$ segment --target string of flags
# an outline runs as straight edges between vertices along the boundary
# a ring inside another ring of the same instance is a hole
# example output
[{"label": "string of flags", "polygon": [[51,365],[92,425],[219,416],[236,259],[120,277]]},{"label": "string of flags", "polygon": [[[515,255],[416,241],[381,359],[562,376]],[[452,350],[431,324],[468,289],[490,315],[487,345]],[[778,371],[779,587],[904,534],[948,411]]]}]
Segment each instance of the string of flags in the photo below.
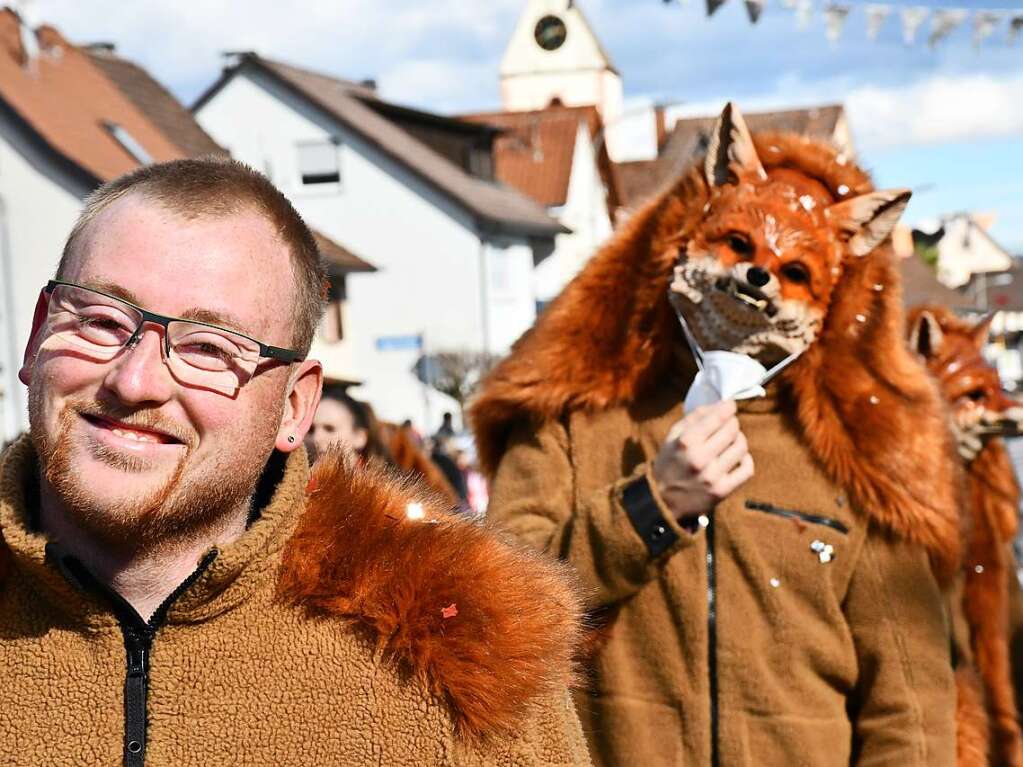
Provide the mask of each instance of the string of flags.
[{"label": "string of flags", "polygon": [[[866,18],[866,32],[869,40],[875,41],[890,18],[895,17],[901,26],[901,38],[906,45],[913,45],[926,34],[927,44],[933,49],[954,31],[968,22],[972,23],[972,43],[978,48],[1002,29],[1004,43],[1014,46],[1023,31],[1023,10],[994,9],[934,8],[923,5],[899,5],[873,2],[862,5],[834,0],[824,0],[822,7],[826,38],[834,44],[841,38],[850,13],[861,8]],[[818,0],[770,0],[794,13],[799,29],[805,29],[812,23]],[[750,22],[756,24],[769,0],[743,0]],[[705,0],[707,17],[712,15],[729,0]],[[690,0],[662,0],[666,4],[677,1],[684,5]]]}]

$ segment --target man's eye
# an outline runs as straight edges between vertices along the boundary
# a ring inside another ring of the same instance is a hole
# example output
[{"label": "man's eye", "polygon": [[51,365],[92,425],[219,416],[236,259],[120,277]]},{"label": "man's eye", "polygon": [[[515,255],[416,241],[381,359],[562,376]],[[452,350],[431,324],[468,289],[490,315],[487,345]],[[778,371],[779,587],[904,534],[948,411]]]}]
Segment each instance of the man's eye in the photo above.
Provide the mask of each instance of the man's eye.
[{"label": "man's eye", "polygon": [[93,317],[82,315],[76,315],[79,324],[85,327],[94,328],[102,330],[118,330],[122,328],[121,324],[111,319],[99,317]]},{"label": "man's eye", "polygon": [[737,233],[733,233],[727,236],[727,243],[730,249],[738,255],[745,257],[753,255],[753,246],[749,239],[744,235]]},{"label": "man's eye", "polygon": [[810,280],[810,275],[808,270],[802,263],[794,262],[783,265],[780,270],[781,275],[789,281],[798,284],[807,284]]}]

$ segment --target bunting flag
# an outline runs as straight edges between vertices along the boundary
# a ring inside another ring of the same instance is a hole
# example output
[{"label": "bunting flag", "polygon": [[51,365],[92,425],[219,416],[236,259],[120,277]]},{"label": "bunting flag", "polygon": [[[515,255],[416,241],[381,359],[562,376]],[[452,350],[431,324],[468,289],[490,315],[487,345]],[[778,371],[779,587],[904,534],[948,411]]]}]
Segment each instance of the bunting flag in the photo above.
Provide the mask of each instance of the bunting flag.
[{"label": "bunting flag", "polygon": [[751,23],[754,24],[758,21],[763,9],[765,0],[745,0],[746,9]]},{"label": "bunting flag", "polygon": [[796,13],[798,28],[801,30],[805,29],[811,24],[813,13],[813,0],[796,0]]},{"label": "bunting flag", "polygon": [[974,17],[974,24],[973,43],[974,47],[979,47],[986,39],[992,35],[1002,17],[1000,13],[995,11],[978,11]]},{"label": "bunting flag", "polygon": [[[1023,11],[988,8],[950,7],[933,7],[925,5],[900,5],[893,2],[870,2],[860,6],[848,0],[773,0],[780,6],[794,12],[800,30],[810,27],[818,3],[822,6],[826,37],[833,45],[843,36],[848,15],[861,6],[866,16],[866,33],[869,40],[875,41],[890,16],[898,12],[901,22],[901,32],[904,43],[908,46],[915,44],[920,29],[929,17],[931,22],[927,43],[933,49],[943,42],[972,15],[972,39],[974,47],[979,47],[992,37],[1001,24],[1006,23],[1006,43],[1012,47],[1023,34]],[[751,24],[757,24],[768,5],[768,0],[744,0],[745,9]],[[729,0],[706,0],[706,15],[711,16]],[[676,3],[683,6],[688,4],[689,0],[661,0],[665,5]],[[35,0],[8,0],[25,5]]]},{"label": "bunting flag", "polygon": [[1012,18],[1009,23],[1008,36],[1007,41],[1009,45],[1013,45],[1019,37],[1022,29],[1023,31],[1023,15],[1019,15]]},{"label": "bunting flag", "polygon": [[947,36],[966,19],[968,14],[966,10],[962,9],[941,9],[935,11],[932,17],[932,23],[931,32],[928,38],[928,44],[932,49]]},{"label": "bunting flag", "polygon": [[906,45],[911,45],[914,43],[917,31],[929,14],[929,8],[922,6],[911,6],[903,9],[901,13],[903,35],[903,39]]},{"label": "bunting flag", "polygon": [[847,17],[850,11],[850,6],[831,3],[824,10],[826,29],[826,36],[830,43],[834,44],[839,40]]},{"label": "bunting flag", "polygon": [[886,5],[873,4],[865,6],[865,12],[867,16],[867,35],[870,40],[876,40],[881,28],[891,12],[891,7]]}]

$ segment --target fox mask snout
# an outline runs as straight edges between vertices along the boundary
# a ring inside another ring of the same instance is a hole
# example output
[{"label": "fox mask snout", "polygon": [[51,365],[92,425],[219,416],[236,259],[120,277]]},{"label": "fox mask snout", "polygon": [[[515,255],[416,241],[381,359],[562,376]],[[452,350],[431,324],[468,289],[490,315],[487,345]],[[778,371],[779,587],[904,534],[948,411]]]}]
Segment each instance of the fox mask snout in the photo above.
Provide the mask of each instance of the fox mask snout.
[{"label": "fox mask snout", "polygon": [[806,349],[819,336],[845,258],[866,255],[889,236],[910,197],[908,189],[877,191],[845,199],[837,199],[821,182],[799,171],[779,166],[765,172],[741,113],[731,103],[725,107],[714,128],[703,169],[710,195],[701,222],[687,235],[674,272],[670,293],[674,307],[684,315],[701,348],[736,351],[769,363]]}]

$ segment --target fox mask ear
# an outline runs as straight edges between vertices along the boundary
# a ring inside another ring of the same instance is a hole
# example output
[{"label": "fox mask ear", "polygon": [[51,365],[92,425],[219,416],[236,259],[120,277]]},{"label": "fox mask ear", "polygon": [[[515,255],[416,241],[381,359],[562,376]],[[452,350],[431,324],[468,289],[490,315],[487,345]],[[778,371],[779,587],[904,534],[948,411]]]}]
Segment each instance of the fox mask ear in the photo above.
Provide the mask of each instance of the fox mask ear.
[{"label": "fox mask ear", "polygon": [[853,255],[865,256],[886,239],[895,227],[911,196],[911,191],[907,189],[895,189],[870,192],[832,205],[825,210],[826,218],[842,232],[849,235],[848,246]]},{"label": "fox mask ear", "polygon": [[978,351],[982,351],[987,342],[990,332],[990,327],[996,312],[990,312],[984,316],[971,328],[970,337]]},{"label": "fox mask ear", "polygon": [[724,108],[715,125],[710,139],[704,169],[707,182],[713,188],[732,182],[745,175],[751,174],[760,179],[765,179],[766,175],[755,148],[749,131],[739,109],[729,102]]},{"label": "fox mask ear", "polygon": [[922,311],[911,329],[909,340],[910,347],[925,359],[929,359],[935,356],[941,348],[944,338],[939,322],[929,311]]}]

